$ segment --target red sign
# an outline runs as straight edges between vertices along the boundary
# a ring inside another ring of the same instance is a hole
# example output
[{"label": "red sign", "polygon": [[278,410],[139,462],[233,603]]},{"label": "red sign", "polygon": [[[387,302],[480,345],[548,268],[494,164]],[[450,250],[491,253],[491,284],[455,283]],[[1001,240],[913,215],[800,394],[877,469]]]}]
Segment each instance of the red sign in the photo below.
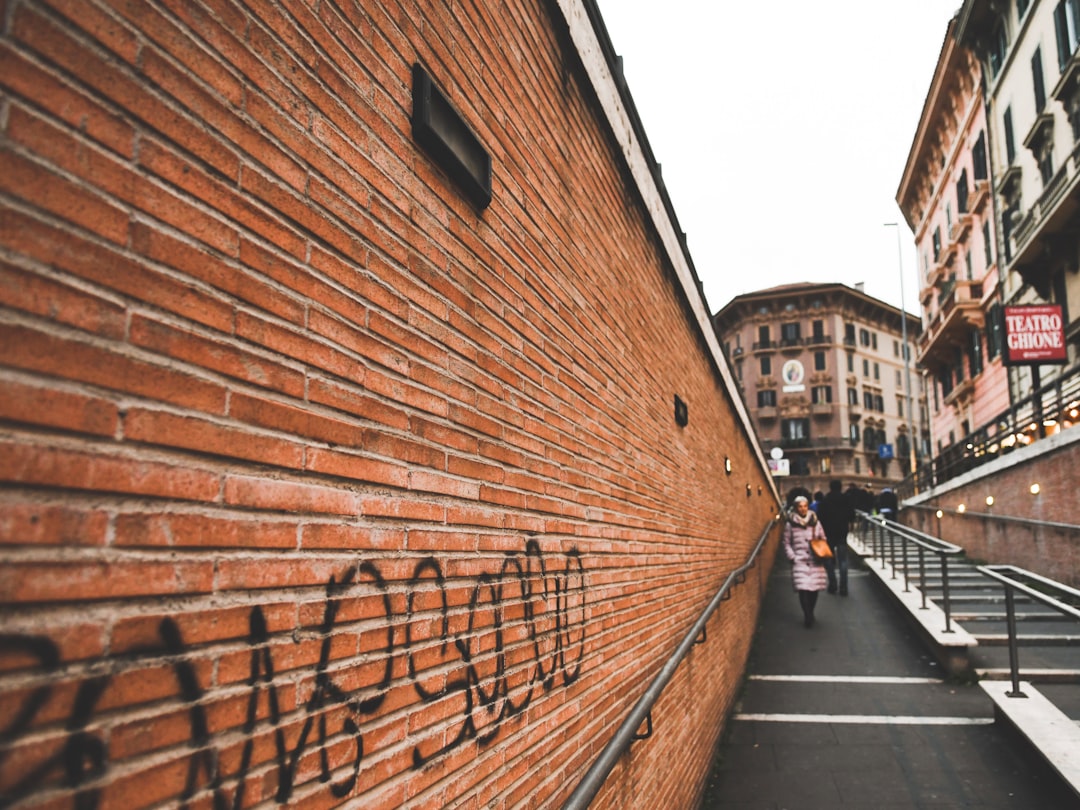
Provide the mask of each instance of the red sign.
[{"label": "red sign", "polygon": [[1005,306],[1004,313],[1007,362],[1011,365],[1022,364],[1044,364],[1063,363],[1067,361],[1061,305]]}]

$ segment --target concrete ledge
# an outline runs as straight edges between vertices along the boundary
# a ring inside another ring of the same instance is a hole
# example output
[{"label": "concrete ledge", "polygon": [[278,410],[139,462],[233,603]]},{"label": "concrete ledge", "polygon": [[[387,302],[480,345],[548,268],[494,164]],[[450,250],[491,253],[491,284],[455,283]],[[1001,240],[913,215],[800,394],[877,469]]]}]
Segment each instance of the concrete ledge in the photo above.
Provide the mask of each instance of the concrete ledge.
[{"label": "concrete ledge", "polygon": [[922,592],[912,584],[905,592],[902,572],[897,572],[894,579],[892,566],[887,562],[871,556],[869,548],[853,536],[849,536],[849,548],[860,557],[868,570],[889,592],[910,618],[934,653],[938,661],[950,675],[962,675],[970,673],[971,668],[969,650],[978,646],[978,640],[971,634],[959,626],[954,619],[950,624],[950,631],[946,632],[945,612],[928,598],[925,609],[922,604]]},{"label": "concrete ledge", "polygon": [[1042,695],[1027,681],[1019,681],[1020,690],[1026,697],[1009,697],[1007,693],[1013,689],[1011,681],[984,681],[979,684],[995,704],[995,718],[1000,722],[1007,722],[1037,750],[1080,798],[1080,727]]}]

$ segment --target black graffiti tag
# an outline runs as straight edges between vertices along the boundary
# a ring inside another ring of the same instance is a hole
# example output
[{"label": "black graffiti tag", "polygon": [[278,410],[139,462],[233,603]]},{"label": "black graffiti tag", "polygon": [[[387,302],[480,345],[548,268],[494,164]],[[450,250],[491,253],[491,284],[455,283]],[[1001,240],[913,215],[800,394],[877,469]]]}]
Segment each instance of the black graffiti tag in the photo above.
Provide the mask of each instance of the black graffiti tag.
[{"label": "black graffiti tag", "polygon": [[[373,561],[363,560],[328,579],[319,627],[295,629],[319,638],[319,656],[311,671],[310,691],[297,708],[284,713],[275,652],[283,640],[271,632],[262,607],[254,606],[248,614],[248,673],[242,749],[226,774],[206,711],[214,697],[198,679],[196,652],[185,643],[180,623],[171,616],[159,622],[158,642],[124,655],[124,667],[162,661],[173,670],[180,701],[187,707],[189,727],[187,773],[178,805],[186,809],[209,794],[214,810],[238,810],[252,802],[245,794],[254,763],[256,737],[271,732],[278,803],[291,800],[300,764],[307,753],[318,755],[318,778],[337,799],[357,792],[365,754],[364,725],[379,714],[393,685],[395,662],[403,660],[408,682],[422,705],[448,699],[456,702],[450,731],[432,751],[413,748],[413,765],[418,768],[471,739],[484,746],[496,739],[507,720],[521,715],[540,693],[571,684],[580,676],[584,656],[586,580],[582,556],[573,549],[552,567],[536,539],[528,539],[523,553],[505,553],[493,569],[468,578],[448,578],[437,557],[418,560],[404,588],[405,616],[395,616],[392,587]],[[109,687],[110,675],[96,674],[81,681],[64,725],[65,740],[59,749],[0,788],[0,808],[11,806],[56,783],[70,790],[77,810],[96,810],[110,759],[105,741],[88,730],[101,697]],[[20,740],[34,732],[40,713],[53,697],[53,687],[66,673],[56,644],[45,636],[0,635],[0,655],[29,658],[41,676],[13,717],[0,730],[0,768]],[[359,672],[354,655],[334,665],[334,642],[356,633],[356,650],[362,650],[365,683],[347,688],[341,683]],[[363,604],[367,622],[343,621],[344,609]],[[99,674],[117,663],[104,659],[92,669]]]}]

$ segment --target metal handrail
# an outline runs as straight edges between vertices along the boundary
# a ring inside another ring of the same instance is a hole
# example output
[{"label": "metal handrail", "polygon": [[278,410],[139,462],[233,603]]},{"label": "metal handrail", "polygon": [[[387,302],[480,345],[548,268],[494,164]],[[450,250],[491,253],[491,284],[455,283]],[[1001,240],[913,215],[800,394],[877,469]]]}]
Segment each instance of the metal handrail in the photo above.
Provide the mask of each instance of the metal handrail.
[{"label": "metal handrail", "polygon": [[[895,539],[900,539],[905,592],[909,592],[911,579],[908,552],[909,544],[914,544],[918,549],[919,583],[922,609],[927,609],[927,592],[925,555],[927,551],[938,555],[942,578],[942,607],[945,618],[944,633],[952,633],[951,620],[951,596],[949,578],[948,557],[963,554],[963,548],[879,515],[872,515],[858,510],[856,514],[865,526],[872,526],[871,537],[873,556],[881,560],[882,570],[887,562],[891,567],[894,580],[898,571]],[[888,560],[884,546],[886,540],[888,534]]]},{"label": "metal handrail", "polygon": [[731,588],[754,564],[769,535],[779,520],[779,515],[766,526],[752,551],[744,563],[730,573],[717,593],[641,697],[564,804],[562,810],[580,810],[588,807],[621,757],[639,737],[637,732],[643,722],[651,718],[651,710],[680,663],[703,634],[708,620],[725,598]]},{"label": "metal handrail", "polygon": [[976,567],[983,574],[1002,583],[1005,589],[1008,638],[1012,691],[1005,694],[1009,697],[1026,697],[1019,687],[1019,672],[1017,630],[1015,611],[1014,591],[1020,591],[1033,599],[1066,615],[1080,620],[1080,607],[1067,604],[1051,596],[1044,591],[1030,586],[1019,580],[1038,583],[1043,589],[1049,589],[1068,596],[1080,602],[1080,591],[1058,582],[1041,576],[1030,571],[1009,565],[990,565]]},{"label": "metal handrail", "polygon": [[962,511],[958,509],[941,507],[928,504],[914,504],[906,503],[904,508],[918,509],[925,511],[946,513],[963,517],[984,518],[1005,522],[1009,522],[1068,531],[1080,531],[1080,524],[1073,524],[1061,522],[1048,521],[1025,517],[996,514],[992,512],[970,510],[966,509]]}]

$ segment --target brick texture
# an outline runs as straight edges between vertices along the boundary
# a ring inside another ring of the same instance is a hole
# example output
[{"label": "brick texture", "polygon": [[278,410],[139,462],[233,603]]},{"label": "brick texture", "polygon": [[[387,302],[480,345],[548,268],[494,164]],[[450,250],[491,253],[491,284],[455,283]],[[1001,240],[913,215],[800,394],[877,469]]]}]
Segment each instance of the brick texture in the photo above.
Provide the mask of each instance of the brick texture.
[{"label": "brick texture", "polygon": [[[6,807],[218,807],[525,808],[560,806],[731,571],[745,560],[775,511],[769,482],[732,402],[554,4],[530,0],[480,4],[202,0],[0,0],[0,804]],[[653,711],[654,734],[617,763],[594,807],[694,808],[741,677],[773,543],[717,613]],[[493,202],[479,213],[411,135],[412,64],[423,64],[493,157]],[[689,424],[675,424],[674,396],[688,403]]]},{"label": "brick texture", "polygon": [[[1013,565],[1075,587],[1080,587],[1080,532],[1077,528],[1075,483],[1065,471],[1075,469],[1080,462],[1080,442],[1072,436],[1074,427],[1054,438],[1069,440],[1056,447],[1048,441],[1039,441],[1003,459],[1015,462],[986,476],[982,468],[975,468],[973,479],[959,485],[946,487],[916,507],[901,509],[901,520],[908,525],[963,547],[969,559],[992,564]],[[939,519],[935,513],[940,509],[943,515]],[[1032,492],[1033,484],[1038,484],[1037,492]]]}]

